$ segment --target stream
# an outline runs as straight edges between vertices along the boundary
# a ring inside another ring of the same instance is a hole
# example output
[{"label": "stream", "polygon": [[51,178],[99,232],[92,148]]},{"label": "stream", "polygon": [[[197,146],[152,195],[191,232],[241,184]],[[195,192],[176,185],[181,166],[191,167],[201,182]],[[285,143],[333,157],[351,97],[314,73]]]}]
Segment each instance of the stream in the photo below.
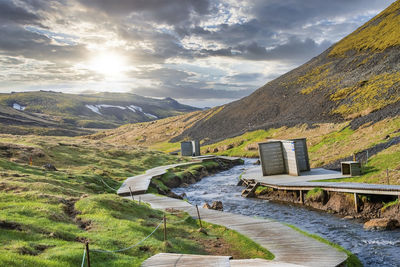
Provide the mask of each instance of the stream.
[{"label": "stream", "polygon": [[244,169],[251,168],[255,160],[249,159],[245,159],[245,164],[233,167],[232,169],[210,176],[204,178],[198,183],[192,184],[185,188],[176,188],[171,191],[178,194],[186,193],[189,202],[201,206],[206,202],[210,204],[216,200],[222,201],[225,211],[250,216],[254,216],[273,219],[282,222],[291,224],[310,233],[316,234],[324,238],[340,245],[359,257],[364,266],[400,266],[400,230],[388,231],[364,231],[363,224],[354,220],[346,220],[334,215],[309,209],[298,205],[277,203],[265,200],[241,197],[242,186],[237,186],[238,178]]}]

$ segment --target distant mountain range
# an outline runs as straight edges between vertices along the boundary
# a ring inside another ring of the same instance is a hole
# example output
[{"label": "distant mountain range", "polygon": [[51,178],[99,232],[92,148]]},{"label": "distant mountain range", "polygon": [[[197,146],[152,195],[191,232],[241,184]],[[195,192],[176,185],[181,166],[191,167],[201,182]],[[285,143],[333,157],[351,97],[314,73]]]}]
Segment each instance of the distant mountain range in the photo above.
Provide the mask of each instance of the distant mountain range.
[{"label": "distant mountain range", "polygon": [[28,92],[5,94],[0,94],[0,133],[22,134],[79,135],[91,133],[95,129],[108,129],[115,128],[123,124],[149,121],[182,114],[200,109],[182,104],[171,98],[158,99],[150,98],[128,93],[67,94],[63,93],[48,91],[38,91],[36,92]]}]

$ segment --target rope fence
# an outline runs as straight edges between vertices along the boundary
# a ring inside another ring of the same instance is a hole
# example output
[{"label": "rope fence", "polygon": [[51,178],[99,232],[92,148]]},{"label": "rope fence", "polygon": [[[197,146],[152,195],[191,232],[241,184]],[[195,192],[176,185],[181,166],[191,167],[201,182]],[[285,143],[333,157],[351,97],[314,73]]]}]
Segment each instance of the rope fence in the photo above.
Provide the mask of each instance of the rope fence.
[{"label": "rope fence", "polygon": [[155,233],[158,228],[164,223],[164,219],[163,221],[161,221],[151,233],[143,239],[137,243],[128,247],[116,250],[104,250],[96,249],[90,250],[94,252],[105,253],[113,253],[122,252],[128,250],[137,246],[144,242],[146,240]]},{"label": "rope fence", "polygon": [[85,266],[84,265],[86,253],[86,249],[84,249],[82,260],[81,267]]},{"label": "rope fence", "polygon": [[99,177],[103,184],[109,188],[110,189],[117,192],[117,189],[115,189],[110,186],[100,177]]}]

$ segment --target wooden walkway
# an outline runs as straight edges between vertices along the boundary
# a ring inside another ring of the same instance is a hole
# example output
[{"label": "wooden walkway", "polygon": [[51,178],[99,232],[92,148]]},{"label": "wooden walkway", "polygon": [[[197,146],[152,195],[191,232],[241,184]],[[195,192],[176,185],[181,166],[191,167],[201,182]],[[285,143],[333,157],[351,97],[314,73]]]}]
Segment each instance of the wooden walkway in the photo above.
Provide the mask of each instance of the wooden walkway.
[{"label": "wooden walkway", "polygon": [[[346,254],[326,244],[304,235],[283,224],[273,220],[250,217],[231,213],[199,208],[200,214],[202,220],[210,223],[221,225],[238,232],[248,237],[268,250],[275,255],[273,262],[277,264],[294,264],[306,266],[337,266],[344,262],[347,258]],[[148,194],[143,194],[134,197],[140,197],[142,201],[150,204],[152,208],[159,209],[165,209],[170,208],[187,212],[194,218],[198,219],[196,208],[184,201],[163,196]],[[131,197],[124,197],[129,199]]]},{"label": "wooden walkway", "polygon": [[[224,226],[228,228],[236,231],[248,237],[268,250],[276,256],[270,266],[290,266],[289,264],[305,266],[338,266],[347,259],[347,255],[328,245],[306,236],[281,223],[271,220],[245,216],[231,213],[199,208],[201,219],[207,222]],[[197,212],[194,206],[185,201],[158,195],[149,194],[145,194],[152,178],[163,174],[169,169],[178,166],[193,164],[193,162],[189,163],[176,164],[154,168],[149,170],[144,174],[128,178],[123,184],[117,193],[125,198],[130,199],[129,187],[131,187],[135,198],[147,203],[154,209],[173,209],[186,212],[197,219]],[[143,266],[246,266],[268,266],[270,265],[262,265],[262,260],[248,260],[228,261],[228,265],[226,265],[226,259],[230,257],[220,257],[173,254],[158,254],[144,262]],[[217,157],[226,160],[238,160],[238,158],[222,157]],[[210,157],[201,157],[200,161],[208,159]]]},{"label": "wooden walkway", "polygon": [[230,267],[230,256],[220,256],[198,255],[183,254],[163,253],[159,253],[143,262],[142,267],[152,267],[150,266],[167,267],[175,266],[184,267],[202,267],[207,266],[226,267]]},{"label": "wooden walkway", "polygon": [[156,266],[159,267],[170,267],[174,266],[179,267],[203,267],[207,266],[228,267],[299,267],[302,265],[297,265],[285,263],[280,263],[275,261],[271,261],[260,259],[252,259],[236,260],[232,260],[230,256],[218,256],[200,255],[184,254],[164,253],[160,253],[151,257],[144,262],[141,266],[144,267]]},{"label": "wooden walkway", "polygon": [[167,172],[167,170],[175,167],[189,165],[212,159],[220,159],[233,162],[240,160],[240,158],[233,157],[215,156],[201,156],[197,157],[193,157],[193,162],[180,163],[156,167],[148,170],[143,174],[131,177],[125,180],[117,192],[118,195],[130,195],[129,186],[131,188],[133,195],[146,193],[150,184],[152,178],[161,176]]},{"label": "wooden walkway", "polygon": [[260,166],[259,166],[246,170],[242,175],[242,179],[248,180],[253,179],[262,185],[282,190],[310,190],[317,187],[327,191],[342,192],[360,194],[389,195],[400,196],[400,185],[371,184],[361,183],[339,182],[324,182],[319,180],[322,180],[344,178],[350,177],[342,175],[340,172],[318,168],[306,172],[302,172],[300,176],[291,176],[286,174],[267,176],[263,176],[262,171]]}]

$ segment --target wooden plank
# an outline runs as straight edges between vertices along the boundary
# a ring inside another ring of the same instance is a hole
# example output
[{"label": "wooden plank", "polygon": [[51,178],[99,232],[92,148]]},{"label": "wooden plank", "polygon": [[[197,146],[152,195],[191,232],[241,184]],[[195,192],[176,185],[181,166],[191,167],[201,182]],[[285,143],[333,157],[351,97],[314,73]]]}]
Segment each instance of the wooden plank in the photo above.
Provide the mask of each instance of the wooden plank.
[{"label": "wooden plank", "polygon": [[271,261],[266,260],[262,259],[245,259],[241,260],[230,260],[230,266],[233,267],[298,267],[303,266],[305,265],[290,264],[285,262]]},{"label": "wooden plank", "polygon": [[[117,191],[117,194],[123,196],[130,196],[129,188],[130,186],[134,195],[146,193],[150,184],[152,178],[165,174],[169,168],[170,169],[179,166],[191,165],[200,162],[205,161],[210,159],[210,157],[196,157],[195,161],[185,163],[181,163],[162,166],[156,167],[148,170],[143,174],[127,178],[121,186]],[[222,158],[220,159],[236,162],[241,158],[230,157],[226,157],[214,156],[211,158]]]},{"label": "wooden plank", "polygon": [[175,267],[173,266],[182,267],[199,267],[210,266],[225,267],[229,267],[230,265],[229,261],[231,257],[229,256],[220,256],[198,255],[184,254],[164,253],[160,253],[151,257],[143,262],[141,266],[146,267],[154,266],[161,267]]},{"label": "wooden plank", "polygon": [[[236,231],[248,237],[273,253],[275,257],[274,261],[292,264],[298,264],[308,266],[336,266],[347,260],[347,255],[328,245],[306,236],[281,223],[272,220],[250,217],[242,215],[218,211],[199,208],[200,215],[203,221],[220,225]],[[142,198],[153,206],[159,204],[160,202],[165,204],[169,203],[176,208],[177,202],[182,201],[162,196],[153,196],[146,194]],[[190,208],[187,211],[193,218],[197,218],[197,213],[194,208]],[[184,210],[184,208],[178,208],[176,209]],[[165,200],[160,200],[160,198],[165,198]],[[207,265],[211,267],[216,265]],[[170,266],[168,265],[159,265],[162,266]]]},{"label": "wooden plank", "polygon": [[263,186],[266,186],[280,190],[310,190],[316,187],[320,187],[322,189],[327,191],[349,193],[380,195],[389,195],[396,196],[400,194],[400,185],[371,184],[340,182],[315,182],[315,180],[319,180],[343,178],[350,177],[347,175],[343,175],[339,172],[335,171],[322,169],[323,168],[312,169],[306,172],[302,172],[300,176],[291,176],[287,174],[283,174],[270,176],[263,176],[262,172],[260,167],[255,167],[245,171],[242,175],[242,179],[253,179],[258,182]]}]

